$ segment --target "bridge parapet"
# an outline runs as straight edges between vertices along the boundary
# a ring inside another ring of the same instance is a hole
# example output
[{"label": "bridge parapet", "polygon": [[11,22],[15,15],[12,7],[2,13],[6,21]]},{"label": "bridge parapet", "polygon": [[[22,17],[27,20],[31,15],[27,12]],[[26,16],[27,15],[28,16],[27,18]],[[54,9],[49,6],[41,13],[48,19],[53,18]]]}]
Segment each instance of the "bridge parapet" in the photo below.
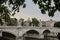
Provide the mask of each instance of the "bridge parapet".
[{"label": "bridge parapet", "polygon": [[29,28],[27,29],[31,28],[42,29],[46,29],[44,28],[49,29],[53,29],[55,27],[44,27],[32,26],[0,26],[0,29],[6,29],[4,28],[8,29],[13,28],[14,29],[18,29],[16,28],[22,29],[20,28],[24,29],[27,28],[25,29]]},{"label": "bridge parapet", "polygon": [[52,32],[56,33],[60,32],[60,28],[50,27],[43,27],[31,26],[0,26],[0,32],[1,30],[4,31],[10,32],[14,34],[16,33],[16,35],[21,34],[19,35],[23,34],[22,35],[27,31],[31,30],[35,30],[38,31],[41,35],[43,32],[43,31],[47,29],[51,31]]}]

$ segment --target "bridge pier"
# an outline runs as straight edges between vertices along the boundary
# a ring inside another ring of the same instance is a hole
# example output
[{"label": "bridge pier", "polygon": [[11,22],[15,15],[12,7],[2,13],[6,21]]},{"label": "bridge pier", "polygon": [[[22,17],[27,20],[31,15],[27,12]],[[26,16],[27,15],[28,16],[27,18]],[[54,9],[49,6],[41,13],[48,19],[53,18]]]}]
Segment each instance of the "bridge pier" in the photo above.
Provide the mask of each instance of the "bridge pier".
[{"label": "bridge pier", "polygon": [[2,36],[2,30],[0,30],[0,36]]}]

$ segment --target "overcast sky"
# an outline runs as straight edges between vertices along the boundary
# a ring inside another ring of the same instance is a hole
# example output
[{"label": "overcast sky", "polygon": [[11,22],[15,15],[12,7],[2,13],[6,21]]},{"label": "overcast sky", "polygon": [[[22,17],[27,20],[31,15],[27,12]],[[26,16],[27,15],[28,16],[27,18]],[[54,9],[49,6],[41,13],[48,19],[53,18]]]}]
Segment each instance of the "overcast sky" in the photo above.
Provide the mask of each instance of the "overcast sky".
[{"label": "overcast sky", "polygon": [[52,18],[48,16],[48,14],[43,15],[45,14],[41,14],[40,10],[38,6],[38,5],[35,4],[31,1],[33,0],[26,0],[25,4],[26,2],[26,8],[24,8],[20,7],[20,12],[16,14],[15,15],[14,17],[18,18],[16,19],[24,18],[25,20],[29,18],[33,18],[36,17],[37,19],[46,20],[52,19],[55,20],[60,21],[60,12],[58,11],[56,12],[54,17],[52,17]]}]

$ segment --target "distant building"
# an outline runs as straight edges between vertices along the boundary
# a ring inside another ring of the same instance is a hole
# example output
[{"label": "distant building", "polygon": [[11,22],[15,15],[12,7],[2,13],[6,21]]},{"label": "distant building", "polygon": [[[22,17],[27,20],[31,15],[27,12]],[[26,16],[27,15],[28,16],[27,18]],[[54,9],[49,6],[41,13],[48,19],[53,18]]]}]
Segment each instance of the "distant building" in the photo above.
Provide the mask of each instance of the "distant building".
[{"label": "distant building", "polygon": [[41,21],[40,19],[40,27],[53,27],[56,21],[51,19],[47,21]]},{"label": "distant building", "polygon": [[31,21],[29,17],[27,20],[27,21],[24,22],[25,27],[26,26],[30,26],[29,25]]},{"label": "distant building", "polygon": [[5,19],[2,19],[3,25],[1,26],[6,26],[7,25],[5,21],[3,20]]},{"label": "distant building", "polygon": [[[39,27],[53,27],[56,22],[57,21],[51,19],[47,21],[44,21],[40,20],[39,23]],[[30,18],[28,18],[25,22],[23,18],[21,18],[18,22],[17,19],[13,18],[15,20],[16,20],[15,26],[22,26],[22,22],[23,22],[23,26],[30,26],[28,25],[32,26],[34,25],[32,24]],[[7,26],[6,21],[5,23],[3,19],[3,26]],[[31,25],[30,24],[31,22]]]},{"label": "distant building", "polygon": [[[53,27],[56,21],[51,19],[47,21],[41,21],[40,19],[39,23],[40,21],[39,26],[40,27]],[[28,17],[27,21],[24,21],[24,26],[29,26],[29,25],[31,21]],[[21,25],[22,20],[19,21],[20,25]],[[30,25],[33,26],[33,24]]]},{"label": "distant building", "polygon": [[19,19],[18,24],[18,26],[21,26],[21,24],[24,19],[20,18],[22,19]]},{"label": "distant building", "polygon": [[22,26],[22,22],[23,22],[23,26],[29,26],[30,21],[31,22],[30,18],[27,19],[27,21],[25,21],[21,18],[19,21],[19,25]]}]

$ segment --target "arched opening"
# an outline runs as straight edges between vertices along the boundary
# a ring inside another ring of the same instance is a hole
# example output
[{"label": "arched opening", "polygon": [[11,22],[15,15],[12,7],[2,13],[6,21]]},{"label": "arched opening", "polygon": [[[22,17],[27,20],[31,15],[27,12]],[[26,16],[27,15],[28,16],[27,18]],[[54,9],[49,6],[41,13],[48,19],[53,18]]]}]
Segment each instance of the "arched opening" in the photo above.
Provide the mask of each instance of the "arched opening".
[{"label": "arched opening", "polygon": [[30,30],[26,32],[24,36],[23,40],[39,40],[39,32],[35,30]]},{"label": "arched opening", "polygon": [[50,33],[50,30],[46,30],[42,32],[44,33],[42,34],[48,33],[46,34]]},{"label": "arched opening", "polygon": [[25,33],[29,34],[39,34],[39,32],[35,30],[30,30]]},{"label": "arched opening", "polygon": [[50,40],[50,38],[48,34],[50,33],[50,30],[46,30],[44,31],[43,32],[44,36],[44,40]]},{"label": "arched opening", "polygon": [[2,32],[2,37],[1,38],[5,40],[16,40],[16,36],[8,32]]}]

